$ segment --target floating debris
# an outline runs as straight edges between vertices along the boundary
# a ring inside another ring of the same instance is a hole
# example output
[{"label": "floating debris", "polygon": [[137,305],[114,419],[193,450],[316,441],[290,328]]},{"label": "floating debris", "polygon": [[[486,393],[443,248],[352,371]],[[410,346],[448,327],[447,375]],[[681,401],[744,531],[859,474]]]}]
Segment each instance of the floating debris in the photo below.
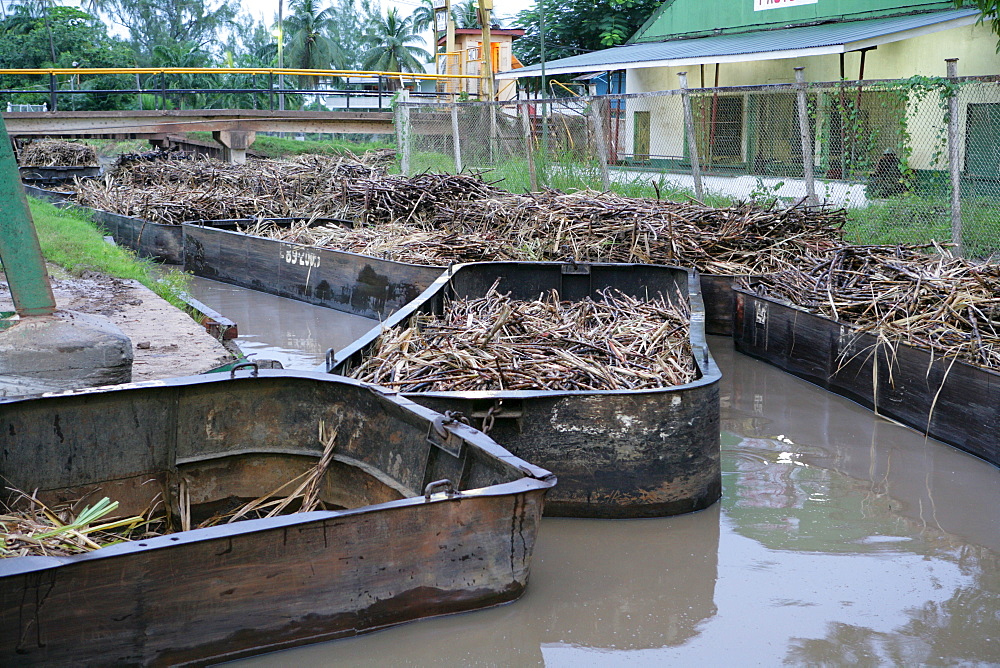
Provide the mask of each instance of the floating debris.
[{"label": "floating debris", "polygon": [[666,387],[690,382],[699,376],[688,342],[689,318],[686,301],[674,304],[661,297],[643,301],[612,290],[602,291],[600,299],[585,299],[575,302],[561,301],[555,290],[534,301],[515,300],[497,292],[495,284],[484,298],[449,300],[442,318],[420,313],[407,326],[385,330],[373,352],[351,373],[352,377],[407,392],[495,390],[631,390]]}]

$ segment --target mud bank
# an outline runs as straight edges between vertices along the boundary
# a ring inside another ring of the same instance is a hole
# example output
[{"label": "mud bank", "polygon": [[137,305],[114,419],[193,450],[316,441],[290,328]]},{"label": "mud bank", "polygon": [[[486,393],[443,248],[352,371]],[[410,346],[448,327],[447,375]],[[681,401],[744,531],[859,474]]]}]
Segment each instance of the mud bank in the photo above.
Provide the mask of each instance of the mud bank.
[{"label": "mud bank", "polygon": [[[116,278],[95,272],[86,272],[80,277],[71,276],[61,269],[50,265],[49,270],[52,281],[52,288],[58,308],[102,316],[116,325],[131,339],[134,353],[132,381],[139,382],[201,373],[231,359],[231,355],[222,344],[210,335],[187,314],[173,306],[136,281]],[[0,271],[0,311],[15,310],[5,277]]]}]

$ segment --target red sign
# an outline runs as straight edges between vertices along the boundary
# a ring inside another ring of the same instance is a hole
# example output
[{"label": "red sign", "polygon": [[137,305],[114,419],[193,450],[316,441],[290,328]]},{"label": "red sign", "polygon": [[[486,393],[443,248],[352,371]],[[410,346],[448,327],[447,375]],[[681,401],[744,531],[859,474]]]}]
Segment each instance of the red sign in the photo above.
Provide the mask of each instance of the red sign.
[{"label": "red sign", "polygon": [[812,4],[816,4],[819,0],[754,0],[754,7],[755,11],[788,7],[793,6]]}]

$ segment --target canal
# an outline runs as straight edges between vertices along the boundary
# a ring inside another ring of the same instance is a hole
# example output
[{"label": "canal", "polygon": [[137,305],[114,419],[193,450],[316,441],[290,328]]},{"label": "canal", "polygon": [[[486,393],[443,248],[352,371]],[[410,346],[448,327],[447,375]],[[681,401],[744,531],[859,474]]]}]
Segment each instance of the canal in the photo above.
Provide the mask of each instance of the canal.
[{"label": "canal", "polygon": [[[314,645],[237,662],[245,666],[498,665],[595,666],[642,665],[1000,665],[1000,469],[874,415],[866,409],[733,351],[731,340],[713,336],[711,348],[723,372],[722,399],[723,499],[711,508],[691,515],[653,520],[543,520],[528,590],[520,601],[493,609],[423,621],[356,638]],[[320,364],[325,348],[342,346],[372,325],[372,321],[199,279],[191,294],[239,324],[243,348],[297,369]]]}]

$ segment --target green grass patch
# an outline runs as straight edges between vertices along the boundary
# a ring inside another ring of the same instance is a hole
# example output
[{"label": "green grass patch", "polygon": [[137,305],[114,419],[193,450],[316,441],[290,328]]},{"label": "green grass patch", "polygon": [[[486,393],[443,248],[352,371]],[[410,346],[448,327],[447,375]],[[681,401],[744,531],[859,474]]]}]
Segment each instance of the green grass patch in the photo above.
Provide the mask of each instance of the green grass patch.
[{"label": "green grass patch", "polygon": [[[907,194],[874,202],[865,207],[848,209],[848,221],[844,228],[845,240],[857,244],[921,244],[933,241],[944,244],[952,242],[950,202],[946,199]],[[1000,201],[969,198],[962,201],[962,239],[966,256],[970,258],[986,258],[1000,250]]]},{"label": "green grass patch", "polygon": [[[351,141],[344,139],[320,140],[308,139],[300,141],[293,138],[285,138],[258,134],[250,150],[270,158],[288,157],[306,154],[341,156],[349,154],[360,155],[370,150],[388,149],[395,148],[394,142],[382,141]],[[189,137],[206,141],[213,141],[212,134],[208,132],[190,132]]]},{"label": "green grass patch", "polygon": [[45,201],[29,198],[29,204],[44,257],[47,261],[62,267],[76,277],[87,271],[95,271],[116,277],[138,281],[175,306],[183,309],[187,307],[179,295],[187,289],[188,276],[180,272],[171,272],[161,279],[156,272],[156,265],[148,260],[137,257],[134,252],[108,243],[103,238],[104,234],[90,218],[88,213],[72,209],[60,209]]},{"label": "green grass patch", "polygon": [[[537,189],[550,188],[570,193],[582,190],[604,191],[598,162],[585,162],[575,158],[547,161],[540,152],[535,158]],[[676,202],[689,202],[695,198],[692,190],[674,185],[662,174],[654,179],[638,174],[629,179],[623,179],[621,172],[611,171],[610,191],[623,197],[654,198]],[[481,172],[484,179],[512,193],[521,194],[532,191],[529,164],[527,158],[512,158],[500,164],[464,165],[466,172]],[[428,151],[414,151],[411,157],[410,173],[455,173],[454,157],[445,153]],[[704,204],[711,206],[726,207],[733,204],[733,199],[707,192]]]}]

